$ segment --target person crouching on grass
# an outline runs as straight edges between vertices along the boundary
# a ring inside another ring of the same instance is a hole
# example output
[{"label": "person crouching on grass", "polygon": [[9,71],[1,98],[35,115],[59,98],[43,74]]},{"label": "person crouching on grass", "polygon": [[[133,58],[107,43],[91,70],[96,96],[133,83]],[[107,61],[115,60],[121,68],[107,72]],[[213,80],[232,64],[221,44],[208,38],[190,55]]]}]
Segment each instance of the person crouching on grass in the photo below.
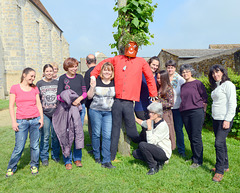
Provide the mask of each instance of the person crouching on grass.
[{"label": "person crouching on grass", "polygon": [[164,162],[170,159],[172,152],[171,146],[171,142],[169,138],[169,129],[167,123],[162,119],[163,111],[162,105],[161,103],[153,102],[147,108],[149,112],[149,115],[150,119],[143,121],[140,119],[136,118],[136,122],[142,126],[143,127],[147,128],[146,134],[147,138],[147,142],[143,141],[139,143],[139,148],[133,151],[133,156],[135,159],[139,159],[145,161],[148,165],[150,169],[147,173],[147,175],[152,175],[156,173],[163,168]]}]

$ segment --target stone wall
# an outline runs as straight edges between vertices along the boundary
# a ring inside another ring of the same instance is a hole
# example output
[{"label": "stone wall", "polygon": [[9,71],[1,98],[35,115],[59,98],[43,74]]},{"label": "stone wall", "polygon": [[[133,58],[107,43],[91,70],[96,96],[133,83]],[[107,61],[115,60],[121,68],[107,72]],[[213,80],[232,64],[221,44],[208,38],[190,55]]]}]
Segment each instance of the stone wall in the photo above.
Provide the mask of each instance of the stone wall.
[{"label": "stone wall", "polygon": [[[202,74],[207,75],[208,75],[209,70],[212,65],[219,64],[223,65],[226,69],[229,68],[233,69],[233,70],[239,74],[240,74],[240,48],[236,48],[236,49],[227,50],[227,51],[221,53],[203,57],[198,58],[189,60],[184,63],[186,63],[191,64],[194,68],[196,70],[197,74],[196,76],[201,76]],[[179,66],[183,63],[179,62]]]},{"label": "stone wall", "polygon": [[63,72],[61,65],[66,58],[69,57],[69,44],[63,36],[62,31],[34,5],[28,0],[1,0],[0,3],[0,54],[0,63],[1,67],[0,74],[0,98],[4,98],[12,85],[19,83],[20,78],[22,71],[25,67],[31,67],[36,70],[37,74],[36,80],[40,79],[42,75],[42,68],[46,63],[57,62],[60,66],[60,73]]},{"label": "stone wall", "polygon": [[226,68],[231,68],[239,74],[240,74],[240,48],[233,48],[235,49],[231,49],[215,54],[213,54],[196,58],[185,60],[187,59],[182,60],[178,58],[178,56],[169,53],[162,50],[158,56],[160,60],[160,67],[161,69],[165,69],[165,62],[171,59],[176,61],[178,65],[177,66],[177,71],[179,71],[180,66],[185,63],[190,64],[193,66],[197,73],[196,76],[198,77],[202,75],[202,74],[207,75],[211,66],[215,64],[220,64],[224,66]]},{"label": "stone wall", "polygon": [[158,56],[160,61],[160,69],[165,69],[165,63],[170,60],[172,60],[176,61],[177,64],[179,60],[178,57],[178,56],[171,54],[167,52],[165,52],[162,48],[162,50]]}]

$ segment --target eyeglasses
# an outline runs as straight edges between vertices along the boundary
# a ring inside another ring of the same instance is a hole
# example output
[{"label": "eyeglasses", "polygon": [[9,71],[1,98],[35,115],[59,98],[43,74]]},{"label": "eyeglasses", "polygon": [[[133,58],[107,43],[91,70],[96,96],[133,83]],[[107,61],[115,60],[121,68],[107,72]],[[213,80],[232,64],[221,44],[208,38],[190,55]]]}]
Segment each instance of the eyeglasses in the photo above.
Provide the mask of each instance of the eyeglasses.
[{"label": "eyeglasses", "polygon": [[190,70],[186,70],[181,73],[184,74],[191,72]]}]

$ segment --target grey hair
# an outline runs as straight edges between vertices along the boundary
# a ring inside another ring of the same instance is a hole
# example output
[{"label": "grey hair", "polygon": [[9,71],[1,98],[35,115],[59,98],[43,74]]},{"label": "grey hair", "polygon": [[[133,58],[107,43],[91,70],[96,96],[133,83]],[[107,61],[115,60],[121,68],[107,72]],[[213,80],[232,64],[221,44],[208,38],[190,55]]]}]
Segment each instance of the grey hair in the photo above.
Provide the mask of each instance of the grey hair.
[{"label": "grey hair", "polygon": [[157,102],[154,102],[150,104],[147,108],[149,112],[152,112],[157,114],[161,116],[163,115],[163,108],[161,103]]},{"label": "grey hair", "polygon": [[191,71],[192,76],[193,76],[197,73],[196,72],[193,67],[192,65],[188,64],[183,64],[182,66],[181,64],[180,71],[181,76],[184,70],[187,70]]}]

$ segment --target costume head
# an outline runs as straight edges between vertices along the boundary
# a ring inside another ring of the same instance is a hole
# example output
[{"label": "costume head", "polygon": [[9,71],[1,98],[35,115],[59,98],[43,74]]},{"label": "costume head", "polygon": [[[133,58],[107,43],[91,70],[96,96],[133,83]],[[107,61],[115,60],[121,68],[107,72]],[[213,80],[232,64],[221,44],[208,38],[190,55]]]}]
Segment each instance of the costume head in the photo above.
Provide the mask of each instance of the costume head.
[{"label": "costume head", "polygon": [[138,46],[136,42],[130,41],[125,47],[125,56],[132,57],[136,57],[138,50]]}]

